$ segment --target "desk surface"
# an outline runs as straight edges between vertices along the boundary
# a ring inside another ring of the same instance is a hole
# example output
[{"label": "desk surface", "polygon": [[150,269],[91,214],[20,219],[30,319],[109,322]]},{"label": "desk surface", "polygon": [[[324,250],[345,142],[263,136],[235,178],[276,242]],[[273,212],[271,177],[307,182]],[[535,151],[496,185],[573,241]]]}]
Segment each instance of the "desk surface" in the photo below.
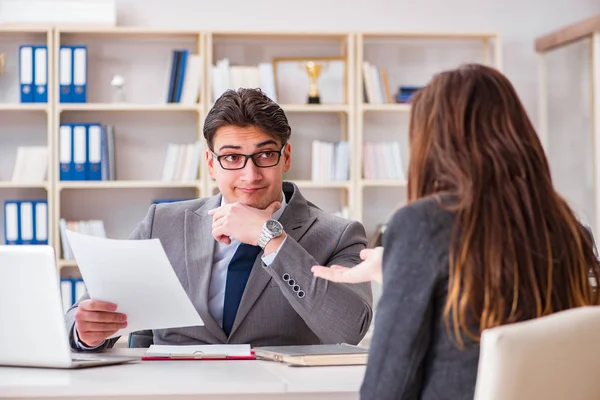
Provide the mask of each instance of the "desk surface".
[{"label": "desk surface", "polygon": [[[143,397],[148,398],[175,398],[224,399],[233,395],[237,398],[252,400],[265,399],[358,399],[358,393],[365,371],[365,366],[329,367],[291,367],[275,362],[249,360],[245,361],[138,361],[128,364],[72,370],[0,367],[0,398],[36,398],[65,397],[95,399]],[[108,353],[141,357],[146,349],[112,349]]]}]

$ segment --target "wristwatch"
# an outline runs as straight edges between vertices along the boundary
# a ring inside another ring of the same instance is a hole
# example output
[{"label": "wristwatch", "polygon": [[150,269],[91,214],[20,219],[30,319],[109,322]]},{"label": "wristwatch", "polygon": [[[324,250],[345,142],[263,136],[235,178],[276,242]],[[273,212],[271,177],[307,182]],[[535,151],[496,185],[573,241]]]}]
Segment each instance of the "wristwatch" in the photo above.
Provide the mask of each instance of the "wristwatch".
[{"label": "wristwatch", "polygon": [[283,227],[279,221],[272,219],[268,219],[264,224],[260,236],[258,240],[257,245],[263,249],[264,249],[270,240],[277,237],[281,236],[283,233]]}]

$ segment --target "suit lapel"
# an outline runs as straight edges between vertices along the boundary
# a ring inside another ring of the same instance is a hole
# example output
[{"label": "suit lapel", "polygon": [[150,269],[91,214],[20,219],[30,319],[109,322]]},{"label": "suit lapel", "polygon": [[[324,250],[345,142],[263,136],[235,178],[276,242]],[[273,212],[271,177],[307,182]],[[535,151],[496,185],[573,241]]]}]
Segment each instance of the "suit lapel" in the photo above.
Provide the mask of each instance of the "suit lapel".
[{"label": "suit lapel", "polygon": [[185,210],[185,231],[184,235],[186,268],[188,281],[189,293],[192,302],[199,313],[207,329],[224,343],[227,341],[227,337],[219,325],[210,313],[208,307],[208,296],[212,270],[215,241],[212,236],[212,217],[208,215],[208,211],[220,205],[220,195],[209,198],[198,210]]},{"label": "suit lapel", "polygon": [[[306,201],[296,186],[288,182],[284,182],[283,188],[284,194],[292,193],[291,197],[279,221],[282,225],[286,234],[290,237],[285,241],[292,239],[298,242],[317,218],[311,217],[308,211],[308,206]],[[262,260],[263,252],[260,252],[254,264],[241,300],[240,305],[230,335],[231,338],[241,323],[260,296],[271,279],[271,277],[262,266]]]}]

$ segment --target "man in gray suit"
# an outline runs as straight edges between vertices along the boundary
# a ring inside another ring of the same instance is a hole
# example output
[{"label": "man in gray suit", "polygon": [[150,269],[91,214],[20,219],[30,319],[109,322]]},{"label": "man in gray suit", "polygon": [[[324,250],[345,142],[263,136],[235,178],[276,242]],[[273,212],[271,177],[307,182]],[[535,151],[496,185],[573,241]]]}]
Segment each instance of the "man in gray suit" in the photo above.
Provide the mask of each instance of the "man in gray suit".
[{"label": "man in gray suit", "polygon": [[[151,206],[146,217],[132,234],[131,239],[159,238],[178,277],[205,324],[201,326],[154,330],[146,344],[200,344],[249,343],[255,346],[316,344],[345,342],[355,344],[367,333],[372,317],[372,297],[369,283],[355,285],[330,282],[313,277],[311,267],[315,265],[337,265],[349,267],[360,263],[360,251],[366,247],[366,234],[360,223],[327,214],[305,199],[294,184],[282,181],[291,164],[290,126],[282,109],[259,90],[240,89],[227,92],[219,98],[207,116],[204,127],[204,135],[207,141],[206,164],[212,178],[216,179],[221,193],[213,197]],[[100,351],[114,344],[115,339],[106,339],[127,324],[125,315],[119,313],[116,305],[91,299],[86,295],[66,313],[71,344],[74,349]]]}]

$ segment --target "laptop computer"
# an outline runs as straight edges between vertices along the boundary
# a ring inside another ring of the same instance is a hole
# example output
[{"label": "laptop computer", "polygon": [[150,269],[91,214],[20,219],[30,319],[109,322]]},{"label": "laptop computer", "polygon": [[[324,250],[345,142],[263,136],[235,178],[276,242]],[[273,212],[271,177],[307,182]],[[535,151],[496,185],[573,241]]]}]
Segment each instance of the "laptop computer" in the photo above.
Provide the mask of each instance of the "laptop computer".
[{"label": "laptop computer", "polygon": [[50,368],[78,368],[117,364],[140,359],[129,357],[119,357],[102,354],[72,353],[70,348],[60,292],[60,284],[54,251],[49,245],[0,246],[0,320],[2,324],[0,331],[0,365],[5,366],[45,367]]}]

